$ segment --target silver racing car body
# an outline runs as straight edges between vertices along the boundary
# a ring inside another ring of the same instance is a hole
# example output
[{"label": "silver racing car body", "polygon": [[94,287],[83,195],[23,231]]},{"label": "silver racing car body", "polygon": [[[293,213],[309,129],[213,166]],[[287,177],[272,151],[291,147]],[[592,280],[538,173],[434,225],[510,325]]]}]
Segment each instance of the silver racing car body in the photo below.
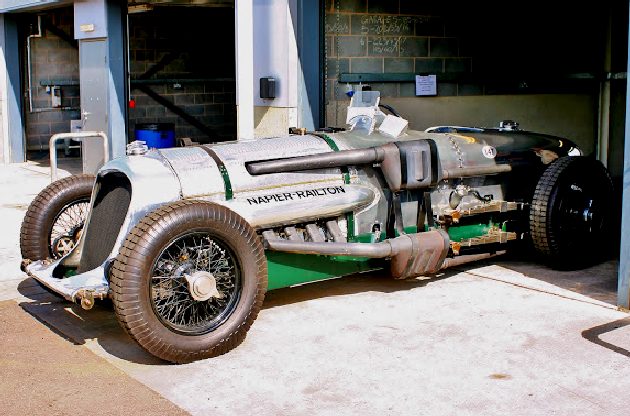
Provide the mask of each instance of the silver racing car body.
[{"label": "silver racing car body", "polygon": [[[428,277],[447,267],[500,254],[527,241],[552,261],[578,253],[569,239],[597,237],[603,232],[602,203],[609,186],[606,173],[593,185],[582,171],[596,163],[580,156],[580,150],[568,139],[523,131],[508,123],[496,129],[443,126],[421,131],[407,130],[405,119],[379,111],[377,94],[354,97],[348,116],[348,130],[302,131],[282,137],[179,148],[148,150],[137,144],[130,148],[128,156],[105,163],[96,176],[87,215],[73,241],[73,248],[59,258],[27,259],[24,266],[29,275],[70,301],[80,300],[85,308],[92,307],[94,300],[112,296],[112,272],[117,286],[124,287],[128,272],[135,276],[128,281],[148,279],[153,312],[168,330],[185,337],[205,337],[229,323],[232,312],[223,317],[221,306],[206,319],[215,323],[195,333],[198,317],[176,320],[172,315],[189,313],[172,309],[161,315],[161,309],[176,286],[194,307],[214,301],[218,306],[232,287],[234,311],[245,296],[247,274],[243,251],[256,252],[259,243],[264,250],[264,265],[259,265],[259,274],[266,274],[263,291],[376,269],[387,269],[394,278]],[[252,250],[228,242],[212,246],[199,243],[216,237],[209,225],[208,238],[192,223],[167,235],[154,251],[149,247],[154,235],[157,242],[170,214],[201,204],[235,227],[251,228]],[[166,347],[158,352],[147,347],[139,336],[133,337],[152,353],[172,361],[182,362],[218,353],[173,353]],[[218,251],[223,265],[235,258],[233,284],[221,286],[222,274],[210,259]],[[131,255],[137,248],[135,241],[155,255],[133,269],[148,254]],[[122,314],[128,294],[114,296],[117,313]],[[193,236],[183,244],[182,234]],[[133,325],[125,328],[134,336]],[[147,283],[137,283],[143,291]]]}]

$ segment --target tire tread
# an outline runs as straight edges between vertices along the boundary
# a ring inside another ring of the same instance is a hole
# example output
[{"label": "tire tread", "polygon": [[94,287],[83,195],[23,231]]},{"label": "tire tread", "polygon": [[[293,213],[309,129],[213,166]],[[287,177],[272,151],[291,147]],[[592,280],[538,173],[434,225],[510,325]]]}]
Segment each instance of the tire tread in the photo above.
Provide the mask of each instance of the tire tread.
[{"label": "tire tread", "polygon": [[[130,336],[150,353],[165,360],[177,363],[186,363],[223,354],[229,351],[242,342],[262,306],[267,285],[267,265],[263,247],[256,233],[244,219],[232,211],[222,206],[201,201],[182,200],[161,207],[147,215],[130,231],[111,269],[110,277],[113,302],[117,318],[121,325]],[[216,344],[194,351],[185,351],[159,338],[155,332],[141,317],[139,305],[141,301],[138,288],[142,285],[142,275],[137,265],[142,265],[152,245],[150,239],[170,222],[181,219],[180,215],[191,221],[191,226],[202,224],[210,219],[223,222],[238,233],[251,247],[257,273],[254,299],[244,318],[234,330],[220,339]]]}]

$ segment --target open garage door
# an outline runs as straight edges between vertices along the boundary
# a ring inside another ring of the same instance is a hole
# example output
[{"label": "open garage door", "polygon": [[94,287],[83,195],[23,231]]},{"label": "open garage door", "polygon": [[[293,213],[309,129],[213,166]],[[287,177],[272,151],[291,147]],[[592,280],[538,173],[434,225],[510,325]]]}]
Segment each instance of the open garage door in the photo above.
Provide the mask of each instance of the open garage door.
[{"label": "open garage door", "polygon": [[162,133],[173,131],[176,139],[189,138],[195,142],[206,143],[236,139],[234,15],[233,3],[219,2],[208,2],[214,7],[182,7],[174,3],[135,6],[131,4],[129,8],[129,77],[130,81],[129,136],[131,141],[142,132],[156,129]]}]

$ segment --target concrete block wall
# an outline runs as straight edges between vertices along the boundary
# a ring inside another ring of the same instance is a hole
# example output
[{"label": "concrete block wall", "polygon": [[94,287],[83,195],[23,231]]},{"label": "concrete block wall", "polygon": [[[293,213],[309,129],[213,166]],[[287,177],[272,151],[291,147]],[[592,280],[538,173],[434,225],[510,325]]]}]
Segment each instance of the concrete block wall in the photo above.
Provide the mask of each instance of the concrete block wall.
[{"label": "concrete block wall", "polygon": [[[545,4],[539,0],[524,2],[508,14],[500,8],[481,4],[459,4],[447,5],[438,1],[394,0],[326,0],[325,7],[326,86],[327,100],[344,99],[346,86],[336,83],[340,73],[409,73],[438,75],[438,96],[471,96],[489,94],[576,92],[575,84],[558,83],[558,77],[568,74],[601,72],[603,59],[602,45],[605,21],[605,8],[592,11],[578,8],[541,13],[539,7]],[[372,83],[373,89],[379,89],[384,97],[415,97],[415,86],[413,82],[395,83]],[[537,84],[518,82],[518,77],[532,77],[537,79]]]},{"label": "concrete block wall", "polygon": [[515,119],[526,129],[564,136],[576,141],[588,154],[596,147],[598,81],[571,80],[567,75],[584,73],[601,74],[605,47],[606,7],[590,8],[569,7],[551,11],[543,0],[533,0],[516,4],[509,11],[485,2],[449,3],[436,0],[325,0],[326,102],[326,125],[343,127],[349,98],[345,95],[347,86],[337,82],[340,73],[397,73],[436,74],[438,78],[437,97],[416,97],[414,82],[370,82],[372,89],[380,91],[384,103],[392,105],[410,121],[411,128],[420,129],[442,124],[492,126],[504,119]]},{"label": "concrete block wall", "polygon": [[[79,68],[78,50],[70,44],[47,30],[43,30],[41,38],[31,37],[32,89],[33,113],[29,108],[28,97],[24,99],[27,150],[36,151],[48,149],[48,142],[52,134],[70,132],[70,120],[80,119]],[[61,8],[44,13],[43,18],[45,22],[44,26],[51,25],[65,32],[71,39],[73,35],[73,13],[72,8]],[[62,86],[61,91],[62,98],[61,103],[63,109],[51,108],[51,95],[46,92],[46,88],[40,85],[40,81],[46,81],[75,84]],[[28,22],[24,22],[25,29],[32,27],[30,33],[37,33],[37,19],[31,18]],[[24,44],[24,53],[26,53],[26,44]]]},{"label": "concrete block wall", "polygon": [[[191,116],[215,132],[211,138],[139,90],[132,87],[131,95],[137,106],[129,109],[129,138],[134,139],[135,125],[139,123],[174,123],[177,137],[189,137],[202,142],[222,141],[235,139],[236,119],[234,69],[234,22],[233,9],[215,9],[169,8],[148,13],[130,15],[130,79],[140,79],[165,57],[173,57],[149,79],[168,79],[174,82],[148,86],[156,93],[175,104]],[[205,79],[221,78],[230,80],[220,82],[208,81],[185,82],[191,79]]]},{"label": "concrete block wall", "polygon": [[[472,69],[472,58],[460,44],[460,38],[448,28],[448,19],[438,14],[424,2],[405,0],[326,0],[326,59],[327,98],[331,100],[344,98],[346,86],[336,83],[340,73],[469,73]],[[413,83],[371,83],[373,89],[378,89],[384,97],[415,96],[415,88]],[[438,88],[438,96],[447,96],[458,95],[457,85],[450,83],[439,83]],[[468,94],[475,91],[463,89],[462,93]]]}]

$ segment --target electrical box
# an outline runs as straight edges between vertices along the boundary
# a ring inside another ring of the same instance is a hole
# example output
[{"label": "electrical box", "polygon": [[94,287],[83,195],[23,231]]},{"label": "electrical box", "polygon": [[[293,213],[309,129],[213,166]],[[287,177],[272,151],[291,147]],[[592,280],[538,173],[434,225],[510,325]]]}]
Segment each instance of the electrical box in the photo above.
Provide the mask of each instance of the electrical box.
[{"label": "electrical box", "polygon": [[61,87],[59,86],[52,86],[50,90],[51,100],[51,107],[54,108],[58,108],[62,107],[61,100]]},{"label": "electrical box", "polygon": [[260,79],[260,99],[276,99],[276,88],[275,86],[276,82],[275,78],[271,77],[264,77]]}]

